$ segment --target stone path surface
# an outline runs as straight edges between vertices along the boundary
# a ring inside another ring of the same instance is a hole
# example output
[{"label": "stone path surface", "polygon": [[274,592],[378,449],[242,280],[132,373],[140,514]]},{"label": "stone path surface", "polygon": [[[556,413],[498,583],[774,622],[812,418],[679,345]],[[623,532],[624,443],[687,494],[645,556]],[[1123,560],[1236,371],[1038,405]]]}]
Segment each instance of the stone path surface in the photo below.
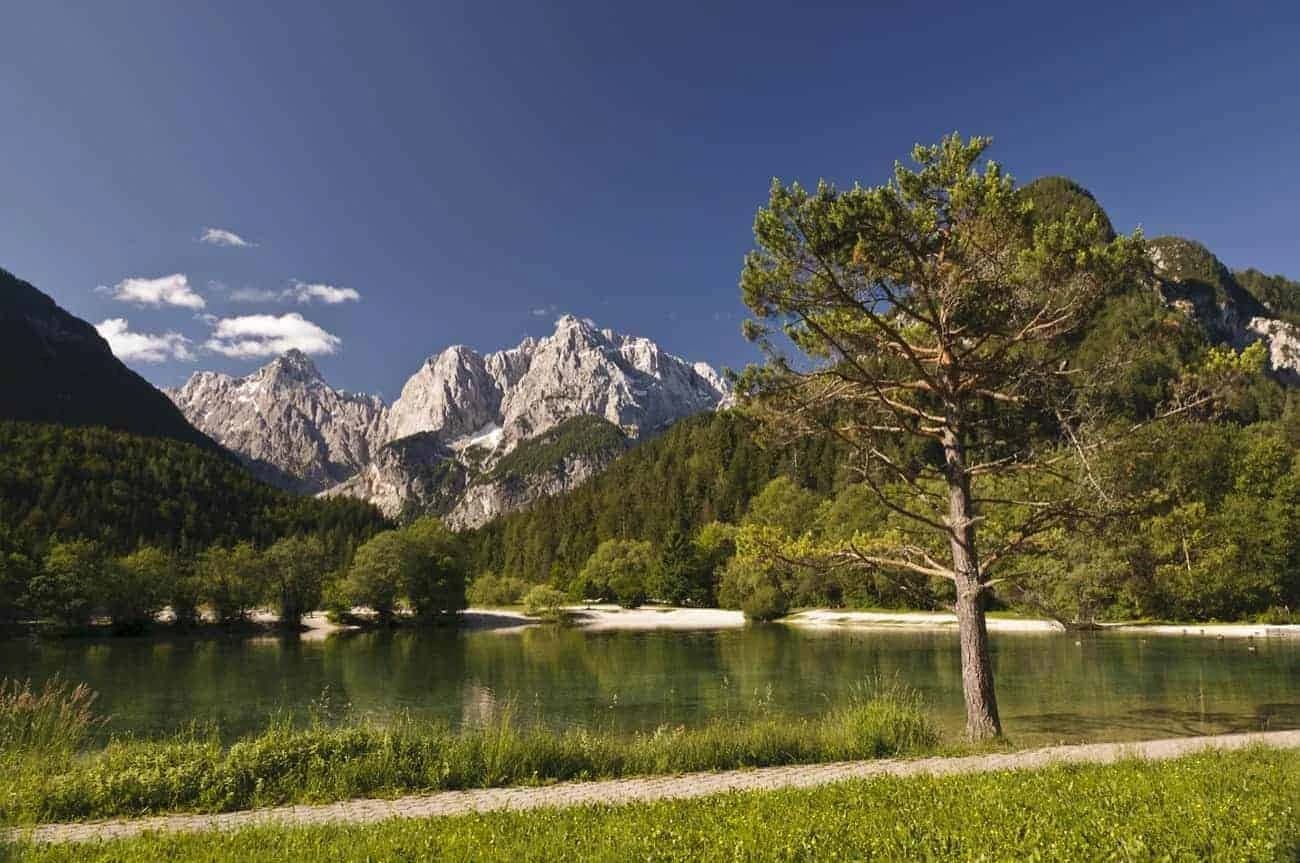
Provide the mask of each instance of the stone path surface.
[{"label": "stone path surface", "polygon": [[125,837],[151,831],[191,832],[209,830],[230,830],[265,824],[307,825],[346,822],[361,823],[396,818],[424,818],[501,810],[520,810],[593,804],[616,804],[699,797],[727,792],[818,786],[843,780],[887,776],[943,775],[1015,769],[1034,769],[1056,764],[1110,763],[1130,756],[1159,761],[1210,749],[1232,750],[1259,745],[1277,748],[1300,748],[1300,730],[1167,739],[1137,742],[1072,745],[973,756],[843,762],[559,784],[542,787],[520,787],[441,792],[388,799],[359,799],[319,805],[296,805],[217,814],[183,814],[106,821],[44,825],[12,832],[12,838],[44,842],[79,842]]}]

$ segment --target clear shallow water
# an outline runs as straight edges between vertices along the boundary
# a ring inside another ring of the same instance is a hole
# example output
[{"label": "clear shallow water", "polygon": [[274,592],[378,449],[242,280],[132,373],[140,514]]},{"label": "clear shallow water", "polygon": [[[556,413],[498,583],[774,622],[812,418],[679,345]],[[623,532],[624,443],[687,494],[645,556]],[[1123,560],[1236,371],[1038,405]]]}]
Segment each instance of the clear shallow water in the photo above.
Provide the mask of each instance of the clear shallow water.
[{"label": "clear shallow water", "polygon": [[[509,707],[520,722],[627,730],[764,714],[813,715],[847,699],[870,680],[897,680],[917,689],[944,729],[957,735],[963,723],[958,650],[955,633],[881,630],[808,630],[770,625],[712,632],[598,632],[546,629],[339,634],[324,640],[213,638],[18,640],[0,642],[0,677],[84,681],[100,693],[100,707],[112,716],[108,730],[150,734],[173,731],[194,720],[217,722],[227,737],[260,729],[273,711],[286,710],[304,718],[312,708],[383,717],[404,711],[457,725],[492,718]],[[1246,730],[1300,728],[1300,641],[1256,640],[1253,654],[1245,640],[1111,634],[1082,636],[996,633],[992,637],[999,701],[1007,733],[1018,742],[1126,739]]]}]

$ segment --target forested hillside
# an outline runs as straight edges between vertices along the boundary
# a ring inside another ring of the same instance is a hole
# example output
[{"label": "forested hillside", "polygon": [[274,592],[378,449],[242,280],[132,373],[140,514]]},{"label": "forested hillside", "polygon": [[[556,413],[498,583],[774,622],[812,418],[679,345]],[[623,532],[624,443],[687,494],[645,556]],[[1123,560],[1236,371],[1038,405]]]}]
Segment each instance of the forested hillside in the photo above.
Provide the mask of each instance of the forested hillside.
[{"label": "forested hillside", "polygon": [[[1143,425],[1172,407],[1208,368],[1226,368],[1224,351],[1252,337],[1246,323],[1263,313],[1286,319],[1297,301],[1296,282],[1250,270],[1233,273],[1200,244],[1172,236],[1149,241],[1158,274],[1124,282],[1104,297],[1091,325],[1070,342],[1067,363],[1082,370],[1103,369],[1091,398],[1125,442],[1093,466],[1125,503],[1122,517],[1055,532],[1016,564],[1012,579],[994,594],[999,603],[1071,622],[1126,618],[1289,620],[1300,605],[1300,512],[1296,390],[1283,384],[1288,370],[1269,368],[1263,343],[1228,363],[1256,367],[1220,393],[1214,405]],[[766,618],[802,604],[942,608],[953,601],[949,583],[844,565],[843,549],[907,535],[911,528],[875,499],[833,435],[788,436],[754,422],[738,410],[682,421],[661,437],[632,449],[598,477],[576,491],[488,524],[468,537],[473,571],[488,574],[484,594],[506,600],[530,583],[548,582],[572,595],[638,602],[648,597],[680,602],[720,602]],[[1049,223],[1069,213],[1092,224],[1100,243],[1116,235],[1103,209],[1086,190],[1065,178],[1044,178],[1019,190],[1038,220]],[[993,429],[993,434],[1027,436],[1046,452],[1071,446],[1046,414],[1024,427]],[[990,522],[985,532],[996,540],[1001,526]],[[916,454],[888,453],[904,465]]]},{"label": "forested hillside", "polygon": [[788,475],[821,494],[833,493],[844,464],[832,441],[811,439],[792,447],[764,445],[757,437],[755,425],[735,410],[682,419],[664,434],[630,450],[596,478],[567,495],[541,501],[528,510],[499,518],[468,537],[474,570],[489,570],[528,581],[543,581],[554,571],[562,581],[576,573],[601,541],[611,538],[636,538],[660,542],[676,529],[694,530],[714,520],[737,521],[745,514],[753,497],[775,476]]},{"label": "forested hillside", "polygon": [[52,538],[91,537],[113,552],[126,552],[143,543],[188,553],[212,544],[248,541],[265,545],[284,535],[307,532],[336,537],[340,542],[365,537],[384,524],[372,505],[350,499],[319,500],[279,491],[257,480],[230,457],[176,441],[138,436],[106,429],[0,422],[0,522],[11,541],[36,549]]},{"label": "forested hillside", "polygon": [[30,284],[0,268],[0,419],[82,426],[101,426],[153,437],[175,438],[216,452],[219,446],[192,426],[166,396],[114,357],[107,343],[90,324],[64,311],[49,297]]}]

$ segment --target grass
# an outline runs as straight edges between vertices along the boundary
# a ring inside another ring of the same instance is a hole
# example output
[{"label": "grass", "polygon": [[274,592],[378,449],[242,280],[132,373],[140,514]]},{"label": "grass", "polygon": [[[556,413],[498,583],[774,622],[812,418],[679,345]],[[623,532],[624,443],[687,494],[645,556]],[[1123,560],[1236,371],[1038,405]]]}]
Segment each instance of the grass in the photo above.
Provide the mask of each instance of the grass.
[{"label": "grass", "polygon": [[17,761],[44,760],[78,750],[87,741],[100,721],[93,711],[96,694],[83,684],[74,686],[56,678],[46,682],[39,691],[33,689],[30,683],[0,679],[0,769],[11,769]]},{"label": "grass", "polygon": [[816,789],[736,793],[692,800],[488,814],[346,826],[260,827],[229,833],[158,835],[83,846],[17,846],[13,852],[26,861],[251,861],[305,860],[598,861],[870,860],[1069,861],[1294,861],[1300,858],[1300,752],[1261,750],[1206,754],[1165,762],[1132,762],[962,776],[854,781]]},{"label": "grass", "polygon": [[[577,729],[563,732],[517,726],[508,712],[494,723],[455,731],[439,724],[403,719],[384,725],[365,721],[336,727],[320,722],[304,729],[279,720],[264,732],[223,746],[215,733],[192,733],[165,740],[117,739],[96,750],[81,750],[84,736],[70,733],[26,757],[16,756],[17,768],[0,772],[0,822],[31,823],[181,811],[218,812],[295,802],[316,802],[434,790],[549,783],[559,781],[893,756],[933,751],[939,737],[915,695],[897,686],[885,686],[815,720],[767,719],[737,724],[718,722],[697,728],[663,727],[651,733],[621,735]],[[44,708],[39,726],[57,725],[64,708],[53,698]]]}]

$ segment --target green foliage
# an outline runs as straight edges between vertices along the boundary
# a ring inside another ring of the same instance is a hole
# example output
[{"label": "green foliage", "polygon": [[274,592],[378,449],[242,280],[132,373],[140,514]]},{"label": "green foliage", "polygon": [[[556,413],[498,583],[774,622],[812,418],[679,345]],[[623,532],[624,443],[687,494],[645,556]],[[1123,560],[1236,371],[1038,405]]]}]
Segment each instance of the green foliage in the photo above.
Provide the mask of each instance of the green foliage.
[{"label": "green foliage", "polygon": [[577,584],[579,598],[611,598],[623,607],[634,608],[644,603],[652,590],[661,586],[661,573],[653,545],[646,541],[610,539],[600,544],[579,573]]},{"label": "green foliage", "polygon": [[1269,276],[1254,268],[1234,271],[1233,275],[1241,286],[1276,316],[1290,323],[1300,325],[1300,282],[1287,278],[1280,274]]},{"label": "green foliage", "polygon": [[356,550],[348,575],[346,589],[350,603],[367,606],[372,609],[383,623],[391,623],[403,585],[414,578],[410,571],[416,567],[415,552],[406,536],[398,531],[385,531],[374,536]]},{"label": "green foliage", "polygon": [[77,539],[53,543],[49,548],[39,573],[33,576],[29,584],[27,605],[41,618],[52,619],[66,626],[84,626],[90,622],[105,579],[106,560],[100,545],[90,540]]},{"label": "green foliage", "polygon": [[699,555],[695,545],[683,530],[678,529],[669,533],[660,547],[660,557],[658,569],[658,584],[651,589],[661,600],[670,604],[702,607],[710,605],[713,599],[712,566],[709,560]]},{"label": "green foliage", "polygon": [[549,585],[540,584],[532,587],[523,597],[523,602],[526,614],[554,622],[562,620],[564,616],[564,605],[567,598],[561,591]]},{"label": "green foliage", "polygon": [[788,612],[790,604],[789,597],[782,586],[781,567],[770,559],[758,555],[746,554],[733,557],[723,571],[718,591],[719,601],[724,607],[740,608],[748,619],[758,621],[770,621],[780,618]]},{"label": "green foliage", "polygon": [[466,566],[460,540],[435,517],[426,516],[402,528],[377,534],[356,550],[343,590],[349,602],[370,607],[384,624],[391,623],[399,600],[405,600],[418,620],[429,621],[444,619],[462,610],[466,604],[465,578]]},{"label": "green foliage", "polygon": [[752,501],[741,524],[758,524],[777,528],[794,537],[800,536],[808,530],[816,516],[819,499],[814,493],[799,486],[788,477],[780,475],[768,483]]},{"label": "green foliage", "polygon": [[467,598],[470,605],[476,607],[484,607],[507,606],[519,603],[529,586],[520,579],[500,576],[490,571],[481,572],[470,584],[467,593]]},{"label": "green foliage", "polygon": [[279,621],[284,626],[297,626],[304,615],[321,606],[325,581],[334,562],[321,539],[315,536],[292,536],[280,539],[265,552],[265,567],[270,585],[270,598],[277,604]]},{"label": "green foliage", "polygon": [[169,587],[176,574],[177,564],[172,554],[155,547],[145,546],[105,566],[105,579],[100,588],[105,610],[112,622],[114,629],[120,632],[138,632],[151,624],[166,602]]},{"label": "green foliage", "polygon": [[402,529],[414,556],[414,564],[403,569],[403,594],[417,617],[423,620],[445,619],[466,607],[466,568],[459,539],[436,518],[427,515]]},{"label": "green foliage", "polygon": [[30,846],[23,849],[31,863],[73,861],[149,863],[156,860],[258,863],[294,859],[407,859],[423,855],[453,860],[503,861],[686,861],[704,863],[741,860],[1124,861],[1238,861],[1242,863],[1281,863],[1300,855],[1300,752],[1259,749],[1241,752],[1210,752],[1162,762],[1132,760],[1109,765],[1059,766],[1033,771],[1002,771],[983,774],[854,780],[816,788],[749,792],[678,801],[500,812],[421,820],[391,820],[368,825],[263,826],[234,832],[158,834],[83,846]]},{"label": "green foliage", "polygon": [[224,748],[212,737],[185,736],[165,741],[120,740],[54,767],[43,776],[0,774],[0,823],[83,819],[177,811],[226,811],[292,802],[323,801],[431,790],[547,783],[574,779],[627,776],[899,756],[931,751],[939,737],[913,693],[889,687],[813,719],[761,719],[741,725],[720,721],[696,728],[677,727],[624,736],[579,729],[560,731],[516,726],[508,712],[486,725],[453,731],[441,725],[402,719],[385,726],[368,723],[296,729],[284,723]]},{"label": "green foliage", "polygon": [[250,543],[243,542],[230,547],[214,546],[201,553],[196,560],[195,569],[204,597],[220,622],[228,624],[245,621],[250,613],[268,594],[268,585],[266,561]]},{"label": "green foliage", "polygon": [[1088,190],[1066,177],[1050,176],[1036,179],[1017,190],[1020,196],[1032,205],[1031,217],[1035,223],[1048,224],[1073,218],[1085,224],[1095,224],[1096,242],[1107,243],[1116,237],[1112,223],[1102,207]]}]

